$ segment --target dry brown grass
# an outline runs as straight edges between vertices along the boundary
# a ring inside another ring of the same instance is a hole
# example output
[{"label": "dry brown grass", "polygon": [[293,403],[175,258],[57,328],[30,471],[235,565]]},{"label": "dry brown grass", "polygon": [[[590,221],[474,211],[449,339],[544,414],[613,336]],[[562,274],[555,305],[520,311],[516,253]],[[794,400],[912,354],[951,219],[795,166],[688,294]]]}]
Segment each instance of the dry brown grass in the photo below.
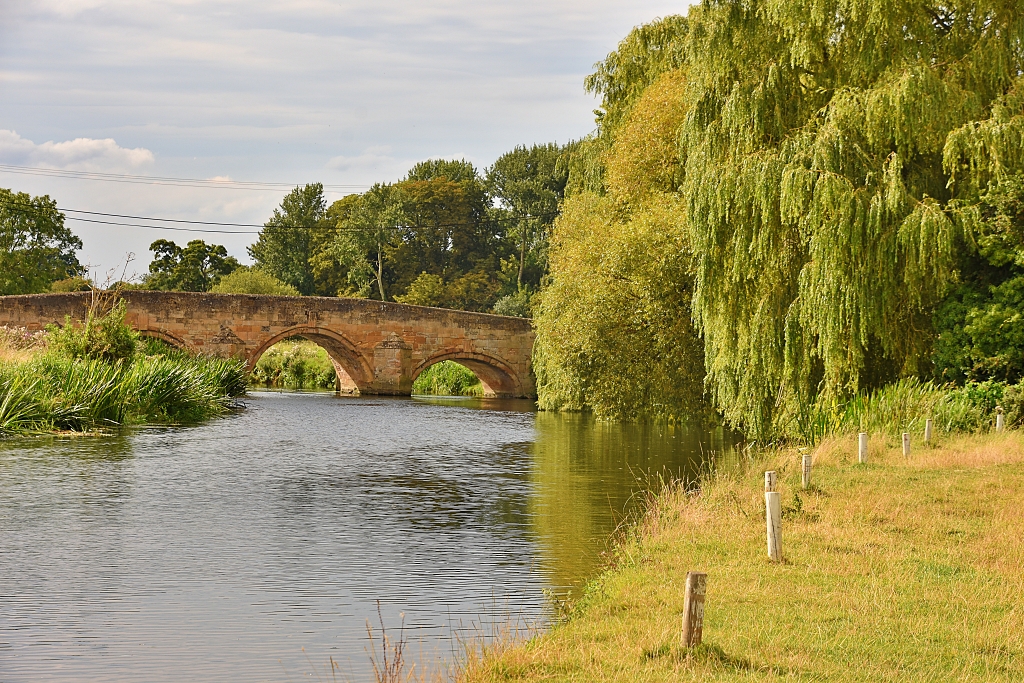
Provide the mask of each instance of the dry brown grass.
[{"label": "dry brown grass", "polygon": [[[462,681],[721,681],[790,678],[836,681],[1022,681],[1024,674],[1024,439],[1020,432],[951,438],[936,447],[915,443],[910,460],[875,437],[867,465],[856,464],[856,436],[831,440],[817,449],[812,490],[799,490],[799,455],[792,451],[775,453],[741,471],[720,474],[697,495],[676,489],[665,492],[617,554],[617,565],[596,579],[570,619],[527,643],[485,653],[462,675]],[[678,642],[686,571],[708,571],[709,584],[704,647],[688,653]],[[783,549],[786,562],[774,565],[766,560],[763,485],[764,469],[777,469],[784,503]]]}]

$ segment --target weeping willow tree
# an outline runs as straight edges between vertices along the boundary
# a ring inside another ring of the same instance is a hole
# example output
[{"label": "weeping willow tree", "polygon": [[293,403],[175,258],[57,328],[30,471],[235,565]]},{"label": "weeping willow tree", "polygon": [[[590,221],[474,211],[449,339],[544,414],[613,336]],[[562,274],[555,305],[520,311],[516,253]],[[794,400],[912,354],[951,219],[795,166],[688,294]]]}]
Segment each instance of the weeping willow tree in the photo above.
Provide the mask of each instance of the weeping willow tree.
[{"label": "weeping willow tree", "polygon": [[972,238],[973,207],[988,184],[1021,168],[1024,92],[1024,16],[1017,1],[928,3],[885,0],[777,0],[705,3],[691,11],[686,47],[688,116],[680,130],[681,186],[695,261],[693,315],[704,337],[709,392],[730,423],[760,437],[786,431],[814,401],[839,400],[862,388],[922,371],[931,344],[930,312],[956,278],[955,249]]},{"label": "weeping willow tree", "polygon": [[[692,295],[677,314],[690,315],[703,344],[706,396],[731,424],[760,439],[802,430],[812,406],[842,401],[856,392],[905,376],[928,375],[934,340],[933,312],[962,277],[963,254],[975,252],[993,224],[984,200],[1024,172],[1024,15],[1017,0],[930,3],[886,0],[723,0],[692,7],[687,17],[671,17],[633,31],[586,82],[603,100],[596,132],[570,150],[564,161],[570,168],[567,206],[585,196],[591,215],[568,210],[555,227],[555,241],[568,256],[573,234],[598,244],[588,260],[552,257],[551,289],[556,292],[564,280],[583,279],[585,267],[600,269],[634,234],[625,227],[652,207],[672,202],[674,218],[661,226],[687,268],[656,273],[647,279],[679,278],[649,296],[667,300],[683,289]],[[550,295],[538,318],[539,368],[552,395],[569,395],[594,382],[566,367],[598,367],[595,357],[570,354],[574,347],[549,332],[565,326],[572,302]],[[606,288],[592,278],[580,301],[620,304],[609,276]],[[620,238],[600,243],[575,227],[596,219]],[[691,363],[683,351],[664,365]],[[632,381],[650,383],[656,380],[639,373]]]}]

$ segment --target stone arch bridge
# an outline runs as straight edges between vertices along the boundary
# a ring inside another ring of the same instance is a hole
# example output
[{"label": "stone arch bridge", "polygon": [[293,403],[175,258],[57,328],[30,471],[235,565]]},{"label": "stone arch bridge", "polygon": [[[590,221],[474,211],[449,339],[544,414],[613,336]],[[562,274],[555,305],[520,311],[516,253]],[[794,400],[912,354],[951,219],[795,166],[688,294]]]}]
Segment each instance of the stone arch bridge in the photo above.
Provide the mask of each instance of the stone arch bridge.
[{"label": "stone arch bridge", "polygon": [[[410,395],[413,381],[426,367],[443,360],[454,360],[472,370],[481,379],[487,396],[510,397],[531,397],[536,394],[530,365],[534,334],[529,320],[494,315],[359,299],[138,291],[126,291],[127,322],[145,335],[162,339],[173,346],[216,356],[242,358],[252,368],[265,351],[282,339],[299,336],[317,343],[328,352],[338,373],[341,392],[383,395]],[[92,296],[88,293],[20,295],[0,297],[0,325],[25,327],[33,331],[65,319],[83,320]]]}]

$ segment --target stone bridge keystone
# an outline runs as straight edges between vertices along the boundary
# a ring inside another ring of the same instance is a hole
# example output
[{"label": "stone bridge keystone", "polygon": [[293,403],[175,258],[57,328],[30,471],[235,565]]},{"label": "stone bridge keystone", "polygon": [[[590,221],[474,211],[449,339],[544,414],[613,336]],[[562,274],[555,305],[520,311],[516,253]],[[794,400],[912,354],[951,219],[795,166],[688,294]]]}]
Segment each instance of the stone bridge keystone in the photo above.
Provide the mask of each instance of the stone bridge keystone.
[{"label": "stone bridge keystone", "polygon": [[[482,381],[487,396],[532,397],[536,394],[530,364],[534,337],[530,320],[486,314],[359,299],[138,291],[125,291],[127,321],[144,335],[158,338],[176,347],[211,355],[240,358],[251,368],[268,348],[285,338],[301,336],[325,348],[337,370],[340,390],[379,395],[410,395],[413,381],[424,369],[441,360],[454,360],[473,370]],[[0,296],[0,324],[38,330],[51,323],[62,324],[66,315],[77,321],[83,320],[92,295],[84,293]]]}]

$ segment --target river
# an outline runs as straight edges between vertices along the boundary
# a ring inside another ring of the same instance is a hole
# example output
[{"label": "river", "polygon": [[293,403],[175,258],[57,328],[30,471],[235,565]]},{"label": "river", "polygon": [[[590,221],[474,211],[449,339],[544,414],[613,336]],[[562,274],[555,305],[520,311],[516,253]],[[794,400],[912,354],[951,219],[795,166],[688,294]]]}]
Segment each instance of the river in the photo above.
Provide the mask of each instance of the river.
[{"label": "river", "polygon": [[730,452],[719,433],[702,434],[668,425],[611,425],[580,417],[535,413],[530,402],[456,399],[337,397],[332,394],[255,392],[239,413],[194,427],[137,429],[117,436],[64,438],[44,437],[0,441],[0,681],[287,681],[326,673],[330,657],[339,665],[338,680],[372,680],[366,627],[369,620],[379,638],[378,605],[390,635],[396,637],[404,614],[406,658],[422,668],[453,657],[461,642],[484,638],[510,624],[540,627],[551,614],[550,597],[576,590],[600,565],[609,537],[642,490],[661,475],[692,478],[703,464]]}]

